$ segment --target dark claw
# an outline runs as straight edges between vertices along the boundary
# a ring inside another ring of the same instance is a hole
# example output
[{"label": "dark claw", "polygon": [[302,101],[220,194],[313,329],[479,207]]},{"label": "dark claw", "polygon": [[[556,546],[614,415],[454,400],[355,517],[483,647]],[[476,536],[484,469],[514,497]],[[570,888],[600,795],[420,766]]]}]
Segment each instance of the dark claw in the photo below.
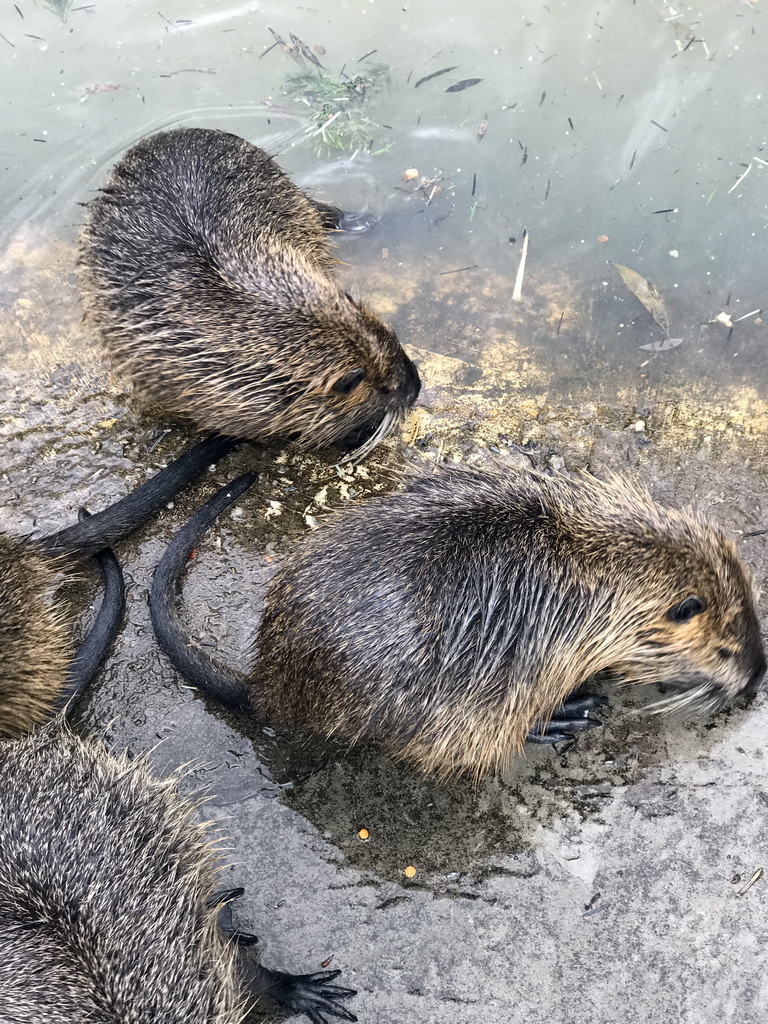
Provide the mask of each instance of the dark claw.
[{"label": "dark claw", "polygon": [[281,972],[269,971],[271,983],[265,993],[294,1012],[306,1014],[314,1024],[328,1024],[325,1014],[354,1023],[359,1019],[336,1001],[356,995],[356,991],[329,984],[341,974],[340,970],[314,972],[313,974],[298,976]]},{"label": "dark claw", "polygon": [[530,732],[526,738],[526,742],[534,744],[555,744],[568,741],[574,741],[574,736],[570,733],[561,732],[551,733],[544,733]]},{"label": "dark claw", "polygon": [[227,890],[219,891],[211,895],[207,901],[207,906],[211,908],[222,905],[239,898],[243,896],[245,891],[244,887],[237,887]]},{"label": "dark claw", "polygon": [[326,982],[334,980],[342,973],[340,969],[336,969],[328,971],[319,971],[309,975],[301,976],[302,980],[313,983],[316,983],[325,980]]},{"label": "dark claw", "polygon": [[253,934],[235,930],[227,934],[228,938],[236,943],[240,946],[251,946],[257,944],[259,940],[257,936]]},{"label": "dark claw", "polygon": [[526,738],[526,742],[541,744],[546,743],[551,744],[574,740],[574,733],[585,731],[602,725],[600,721],[589,716],[589,712],[600,706],[607,704],[606,697],[590,694],[582,694],[568,698],[553,713],[552,719],[544,726],[537,722]]},{"label": "dark claw", "polygon": [[600,695],[590,694],[585,694],[568,698],[554,713],[554,717],[561,717],[560,712],[565,711],[567,717],[577,716],[601,706],[608,705],[608,699]]},{"label": "dark claw", "polygon": [[552,719],[547,726],[547,732],[551,730],[557,732],[565,731],[576,732],[586,731],[591,728],[601,726],[602,722],[593,718],[586,717],[576,719],[562,718]]}]

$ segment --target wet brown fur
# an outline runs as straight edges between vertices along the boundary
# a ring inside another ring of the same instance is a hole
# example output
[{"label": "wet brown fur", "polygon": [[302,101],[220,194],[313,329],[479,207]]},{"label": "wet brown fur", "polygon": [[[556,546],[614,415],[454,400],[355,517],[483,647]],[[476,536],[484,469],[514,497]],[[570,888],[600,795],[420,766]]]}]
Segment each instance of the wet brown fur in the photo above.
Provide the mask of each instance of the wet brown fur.
[{"label": "wet brown fur", "polygon": [[[513,470],[486,472],[452,469],[416,481],[405,491],[347,510],[312,535],[288,559],[270,587],[259,634],[257,662],[250,684],[256,706],[266,703],[266,715],[351,741],[371,740],[427,772],[483,774],[502,770],[520,749],[535,723],[548,721],[558,705],[602,669],[622,676],[627,684],[676,683],[682,692],[669,705],[691,703],[709,711],[763,679],[765,661],[749,575],[731,542],[718,527],[694,512],[663,509],[643,488],[618,475],[602,482],[590,477],[547,476]],[[670,610],[691,595],[704,599],[707,608],[687,622],[670,622]]]},{"label": "wet brown fur", "polygon": [[73,621],[65,603],[55,597],[64,569],[68,567],[64,558],[53,558],[30,542],[0,533],[0,738],[13,738],[24,734],[47,717],[53,702],[60,692],[75,651]]},{"label": "wet brown fur", "polygon": [[[131,381],[142,400],[171,415],[190,420],[202,428],[249,439],[291,438],[309,446],[329,444],[361,428],[375,429],[385,418],[394,423],[417,397],[419,376],[394,335],[374,314],[343,291],[332,274],[334,263],[322,216],[308,198],[262,150],[231,134],[201,129],[182,129],[153,135],[134,146],[115,167],[106,189],[91,202],[83,242],[83,287],[90,318],[101,332],[116,375]],[[357,370],[366,371],[363,379],[344,394],[344,381]]]},{"label": "wet brown fur", "polygon": [[50,1024],[146,1024],[163,1021],[190,1024],[238,1024],[246,1015],[245,995],[237,979],[235,944],[227,941],[217,927],[217,909],[206,902],[213,893],[217,858],[205,829],[194,821],[195,807],[177,793],[178,778],[156,779],[144,761],[113,756],[99,742],[82,739],[54,724],[22,740],[0,742],[0,1018],[7,1024],[35,1021]]}]

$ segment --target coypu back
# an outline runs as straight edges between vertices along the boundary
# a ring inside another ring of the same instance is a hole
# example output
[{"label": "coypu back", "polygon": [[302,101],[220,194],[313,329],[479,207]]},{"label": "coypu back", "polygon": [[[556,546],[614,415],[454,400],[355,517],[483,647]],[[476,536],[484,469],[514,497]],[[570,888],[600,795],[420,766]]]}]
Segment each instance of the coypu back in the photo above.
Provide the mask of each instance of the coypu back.
[{"label": "coypu back", "polygon": [[295,1012],[306,1012],[313,1021],[324,1021],[323,1011],[353,1023],[358,1019],[337,1001],[356,993],[332,984],[341,971],[320,971],[302,977],[263,967],[253,951],[254,936],[234,931],[227,937],[221,927],[221,905],[242,894],[242,890],[216,891],[214,883],[220,864],[205,828],[195,821],[196,806],[177,792],[178,775],[161,780],[152,775],[145,760],[113,756],[97,741],[80,739],[58,721],[21,740],[0,743],[0,1021],[11,1024],[242,1024],[252,1003],[266,994]]},{"label": "coypu back", "polygon": [[193,807],[177,795],[175,780],[155,780],[142,762],[110,757],[101,745],[49,727],[26,739],[0,744],[0,1017],[5,1024],[74,1024],[142,1024],[159,1021],[189,1024],[237,1024],[243,1017],[241,996],[235,981],[235,951],[216,928],[217,911],[205,902],[213,893],[214,855],[203,830],[194,820]]},{"label": "coypu back", "polygon": [[482,773],[501,769],[521,747],[535,723],[547,721],[566,698],[596,672],[609,669],[631,683],[664,683],[680,690],[670,705],[691,703],[707,711],[760,683],[766,667],[750,579],[732,544],[717,527],[692,512],[664,509],[643,489],[622,478],[552,477],[516,470],[485,472],[455,469],[418,480],[406,490],[345,511],[306,539],[287,560],[268,590],[252,684],[265,698],[270,716],[349,740],[371,739],[429,771]]},{"label": "coypu back", "polygon": [[337,738],[374,741],[426,771],[482,774],[502,769],[526,741],[551,741],[599,724],[587,716],[601,698],[574,694],[594,674],[609,670],[631,684],[660,683],[678,692],[665,707],[689,706],[708,712],[762,682],[766,664],[750,578],[731,541],[702,515],[663,508],[644,489],[623,478],[549,476],[515,470],[478,471],[454,468],[415,481],[407,490],[349,508],[299,544],[270,584],[260,630],[255,668],[250,675],[217,665],[180,626],[173,593],[192,547],[236,488],[225,488],[191,519],[157,567],[150,603],[160,645],[185,677],[222,703]]},{"label": "coypu back", "polygon": [[55,594],[62,580],[63,565],[29,542],[0,533],[0,738],[19,736],[45,718],[60,691],[74,655],[73,618],[65,604],[56,601]]},{"label": "coypu back", "polygon": [[414,401],[419,391],[418,373],[391,330],[341,289],[330,273],[334,264],[321,213],[262,150],[229,133],[202,129],[182,129],[156,134],[139,142],[118,162],[104,191],[89,203],[82,257],[84,293],[91,318],[103,336],[115,373],[132,381],[140,398],[175,416],[191,420],[203,428],[252,439],[281,438],[316,446],[332,443],[356,432],[388,431]]}]

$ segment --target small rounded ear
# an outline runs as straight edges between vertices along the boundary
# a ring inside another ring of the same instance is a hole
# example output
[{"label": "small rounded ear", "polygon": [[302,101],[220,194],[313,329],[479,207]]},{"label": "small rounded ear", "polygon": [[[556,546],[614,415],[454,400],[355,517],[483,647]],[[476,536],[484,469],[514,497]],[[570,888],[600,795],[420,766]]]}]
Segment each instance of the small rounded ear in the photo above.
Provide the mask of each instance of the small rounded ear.
[{"label": "small rounded ear", "polygon": [[706,610],[706,602],[701,598],[695,595],[691,595],[668,610],[667,616],[670,621],[677,623],[684,623],[689,621],[695,616]]},{"label": "small rounded ear", "polygon": [[362,381],[366,377],[367,373],[365,368],[359,367],[349,371],[335,381],[331,388],[336,392],[342,394],[347,394],[354,390]]}]

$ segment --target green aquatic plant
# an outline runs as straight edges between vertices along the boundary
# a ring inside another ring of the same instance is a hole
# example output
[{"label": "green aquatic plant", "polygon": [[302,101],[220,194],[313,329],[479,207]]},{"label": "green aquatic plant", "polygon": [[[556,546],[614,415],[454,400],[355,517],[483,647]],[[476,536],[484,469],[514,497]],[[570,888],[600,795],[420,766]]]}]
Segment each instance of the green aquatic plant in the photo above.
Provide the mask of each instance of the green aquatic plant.
[{"label": "green aquatic plant", "polygon": [[389,78],[389,67],[382,64],[370,64],[356,71],[355,75],[345,74],[343,70],[337,77],[323,69],[307,68],[286,76],[284,91],[287,96],[296,102],[305,104],[309,109],[305,132],[319,152],[370,149],[373,142],[373,132],[381,126],[364,110],[371,97],[385,86]]}]

